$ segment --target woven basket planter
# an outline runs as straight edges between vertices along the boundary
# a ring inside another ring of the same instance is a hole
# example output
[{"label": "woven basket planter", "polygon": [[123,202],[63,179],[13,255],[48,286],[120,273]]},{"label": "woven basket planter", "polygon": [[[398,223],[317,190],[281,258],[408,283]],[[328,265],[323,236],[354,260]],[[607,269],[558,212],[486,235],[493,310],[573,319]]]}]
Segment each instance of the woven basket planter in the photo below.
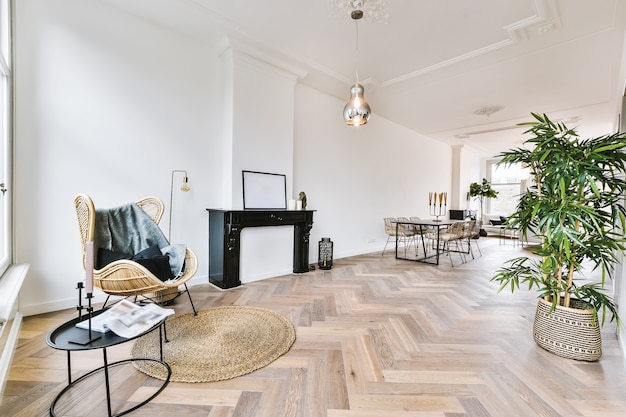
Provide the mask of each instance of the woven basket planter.
[{"label": "woven basket planter", "polygon": [[533,332],[535,341],[539,346],[552,353],[561,357],[584,361],[596,361],[602,356],[602,344],[599,324],[594,311],[586,304],[578,300],[572,299],[569,308],[558,305],[551,313],[552,303],[539,298],[535,319]]}]

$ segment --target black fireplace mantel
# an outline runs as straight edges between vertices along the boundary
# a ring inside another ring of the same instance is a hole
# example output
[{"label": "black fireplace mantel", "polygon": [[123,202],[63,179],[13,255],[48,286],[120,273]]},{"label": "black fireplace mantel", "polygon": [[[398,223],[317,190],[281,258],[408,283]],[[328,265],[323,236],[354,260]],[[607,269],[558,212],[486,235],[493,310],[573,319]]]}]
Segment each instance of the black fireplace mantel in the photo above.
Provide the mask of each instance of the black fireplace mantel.
[{"label": "black fireplace mantel", "polygon": [[243,228],[248,227],[275,226],[294,226],[293,273],[305,273],[309,271],[309,236],[313,223],[313,210],[238,210],[206,209],[209,213],[209,282],[223,289],[238,287],[241,283],[239,275],[240,265],[240,235]]}]

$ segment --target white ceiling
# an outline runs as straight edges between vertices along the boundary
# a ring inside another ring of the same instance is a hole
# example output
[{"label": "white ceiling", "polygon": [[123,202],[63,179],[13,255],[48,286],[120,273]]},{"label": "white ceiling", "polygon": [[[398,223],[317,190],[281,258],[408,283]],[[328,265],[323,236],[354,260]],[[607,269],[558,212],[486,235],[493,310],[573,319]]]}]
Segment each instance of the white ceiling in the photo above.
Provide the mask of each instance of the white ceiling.
[{"label": "white ceiling", "polygon": [[[522,143],[522,131],[516,124],[530,119],[530,112],[548,113],[555,120],[570,121],[583,137],[611,133],[617,120],[616,111],[624,86],[622,51],[626,21],[626,2],[618,0],[387,0],[388,23],[359,21],[358,74],[374,114],[369,123],[376,123],[377,114],[425,135],[454,144],[466,144],[487,156]],[[333,16],[329,0],[103,0],[145,19],[213,45],[235,44],[262,59],[280,63],[302,75],[301,82],[346,100],[356,76],[356,25],[348,15]],[[491,106],[502,107],[500,111],[488,116],[475,113],[480,109]],[[365,17],[372,0],[364,0]]]}]

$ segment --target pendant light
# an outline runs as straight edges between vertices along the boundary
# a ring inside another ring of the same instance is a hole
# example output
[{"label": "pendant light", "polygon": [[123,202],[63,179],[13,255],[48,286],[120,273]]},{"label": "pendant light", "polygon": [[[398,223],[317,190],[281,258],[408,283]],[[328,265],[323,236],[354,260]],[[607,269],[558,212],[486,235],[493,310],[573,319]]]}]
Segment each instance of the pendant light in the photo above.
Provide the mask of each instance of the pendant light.
[{"label": "pendant light", "polygon": [[345,106],[343,112],[345,123],[351,126],[359,126],[367,123],[371,114],[371,109],[364,97],[364,87],[359,83],[358,70],[358,20],[363,17],[363,12],[360,8],[363,2],[359,0],[354,0],[352,5],[356,8],[351,13],[351,18],[354,20],[356,29],[356,71],[356,83],[350,87],[350,98],[348,102]]}]

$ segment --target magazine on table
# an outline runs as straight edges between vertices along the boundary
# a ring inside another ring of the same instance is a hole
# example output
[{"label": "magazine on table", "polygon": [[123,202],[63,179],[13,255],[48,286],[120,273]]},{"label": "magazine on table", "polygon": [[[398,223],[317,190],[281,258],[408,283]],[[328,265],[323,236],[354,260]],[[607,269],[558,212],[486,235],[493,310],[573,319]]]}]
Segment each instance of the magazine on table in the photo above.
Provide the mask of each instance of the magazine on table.
[{"label": "magazine on table", "polygon": [[[102,333],[112,331],[120,336],[128,338],[133,337],[151,328],[166,317],[175,314],[174,309],[165,309],[153,303],[147,304],[143,306],[138,305],[124,299],[120,301],[104,312],[91,318],[91,330]],[[75,324],[77,328],[89,329],[89,324],[88,319]]]}]

